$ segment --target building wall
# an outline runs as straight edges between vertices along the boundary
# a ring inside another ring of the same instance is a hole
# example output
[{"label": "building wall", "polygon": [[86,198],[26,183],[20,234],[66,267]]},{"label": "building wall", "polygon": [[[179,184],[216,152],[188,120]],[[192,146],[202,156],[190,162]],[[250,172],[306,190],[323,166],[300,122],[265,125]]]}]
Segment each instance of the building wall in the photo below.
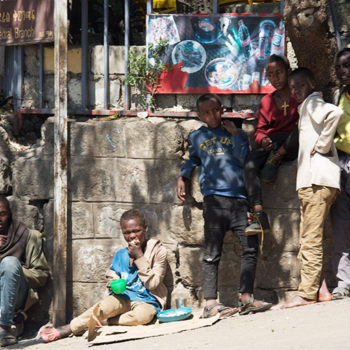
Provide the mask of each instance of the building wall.
[{"label": "building wall", "polygon": [[[146,214],[150,226],[149,235],[161,239],[168,250],[169,272],[166,281],[172,294],[171,301],[178,296],[187,298],[188,305],[200,307],[202,302],[201,283],[201,248],[203,241],[202,197],[200,193],[195,172],[191,196],[184,205],[176,197],[175,188],[180,166],[186,157],[188,133],[202,125],[199,121],[155,118],[144,119],[136,118],[110,120],[94,119],[83,121],[73,117],[69,124],[69,229],[68,256],[69,260],[68,291],[70,316],[77,315],[105,294],[104,272],[109,265],[115,250],[125,246],[119,227],[119,218],[123,211],[133,207],[142,209]],[[275,184],[263,186],[264,204],[272,225],[272,232],[265,236],[258,264],[255,291],[256,297],[276,302],[283,299],[298,286],[298,262],[296,257],[298,249],[299,206],[295,190],[296,163],[292,162],[282,165]],[[37,228],[45,233],[47,254],[52,265],[53,218],[53,121],[50,117],[42,129],[42,138],[36,146],[21,152],[12,148],[4,129],[0,127],[1,140],[0,165],[0,193],[13,194],[10,198],[15,216],[22,220],[31,228]],[[220,266],[219,290],[222,302],[230,304],[236,302],[239,285],[240,247],[238,240],[232,233],[228,233],[225,240],[223,257]],[[124,47],[110,47],[110,109],[122,109],[124,104]],[[37,46],[25,46],[24,108],[38,108],[38,92],[39,52]],[[90,47],[90,75],[89,88],[91,108],[103,109],[103,46]],[[80,49],[75,49],[69,53],[69,108],[80,108],[81,101],[80,72]],[[196,95],[162,95],[157,97],[158,109],[163,110],[194,110]],[[225,95],[223,101],[225,106],[239,112],[256,112],[261,95]],[[48,48],[45,52],[44,108],[54,108],[52,49]],[[335,2],[343,45],[350,44],[348,14],[350,10],[348,1],[343,0]],[[50,282],[48,288],[43,291],[41,304],[33,309],[32,319],[39,321],[49,317],[48,312],[53,291]],[[329,284],[334,286],[335,282],[330,263],[330,253],[332,249],[331,229],[328,222],[325,237],[325,273]],[[297,66],[298,60],[293,53],[292,44],[288,42],[288,51],[293,67]],[[243,127],[250,135],[254,128],[254,122],[245,121]],[[231,12],[251,12],[249,8],[238,4]],[[131,97],[133,110],[139,108],[134,92]],[[4,68],[0,66],[0,76]]]},{"label": "building wall", "polygon": [[[149,225],[149,236],[160,238],[168,250],[169,270],[166,282],[171,292],[171,302],[176,297],[186,297],[188,305],[199,308],[202,304],[201,249],[203,240],[202,198],[197,181],[198,171],[194,173],[191,194],[185,204],[176,198],[176,180],[181,165],[186,157],[188,134],[203,124],[197,120],[173,120],[158,118],[127,118],[109,121],[93,120],[85,122],[73,121],[69,122],[69,233],[68,253],[69,263],[69,308],[75,316],[105,295],[104,271],[109,267],[114,253],[125,245],[120,229],[119,219],[124,210],[137,207],[145,212]],[[256,297],[276,302],[284,299],[289,292],[295,290],[298,284],[298,264],[297,260],[299,212],[295,188],[296,163],[292,162],[282,165],[276,183],[265,186],[263,192],[264,204],[272,225],[272,232],[265,235],[262,250],[259,255],[255,289]],[[28,221],[33,226],[40,224],[45,233],[48,255],[52,263],[53,217],[53,121],[51,117],[44,125],[41,144],[22,153],[13,166],[13,201],[30,213]],[[221,301],[231,304],[237,300],[239,285],[240,255],[240,244],[236,236],[230,232],[226,235],[220,270],[219,287]],[[330,271],[329,254],[331,247],[330,231],[328,227],[325,242],[327,248],[325,270],[329,282],[334,285],[334,279]],[[41,213],[42,220],[35,223],[33,211]],[[250,133],[253,126],[246,122],[243,128]],[[15,212],[24,215],[24,209]]]}]

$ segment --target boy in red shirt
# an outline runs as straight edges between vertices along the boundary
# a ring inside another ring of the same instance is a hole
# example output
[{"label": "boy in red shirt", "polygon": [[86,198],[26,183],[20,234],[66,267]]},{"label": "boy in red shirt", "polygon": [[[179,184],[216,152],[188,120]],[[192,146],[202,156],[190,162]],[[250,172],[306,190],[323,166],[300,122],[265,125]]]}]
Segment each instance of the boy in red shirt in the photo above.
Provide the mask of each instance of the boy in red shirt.
[{"label": "boy in red shirt", "polygon": [[258,147],[251,154],[244,168],[244,179],[249,201],[254,213],[255,220],[246,229],[246,234],[251,235],[259,233],[262,231],[268,232],[270,228],[267,216],[263,209],[261,189],[261,181],[266,182],[273,182],[277,174],[278,168],[282,160],[292,160],[296,158],[298,153],[298,141],[297,122],[299,117],[297,109],[299,103],[291,96],[288,84],[288,75],[290,71],[290,67],[289,62],[286,57],[277,55],[271,55],[267,61],[266,68],[267,76],[276,91],[263,97],[260,104],[257,118],[258,121],[255,133],[255,141]]}]

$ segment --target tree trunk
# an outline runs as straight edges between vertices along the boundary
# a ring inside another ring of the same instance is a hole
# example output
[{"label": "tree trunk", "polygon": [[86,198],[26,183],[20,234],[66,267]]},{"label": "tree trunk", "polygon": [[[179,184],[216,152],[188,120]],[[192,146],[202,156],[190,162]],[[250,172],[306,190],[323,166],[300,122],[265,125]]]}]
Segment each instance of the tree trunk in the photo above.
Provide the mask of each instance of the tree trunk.
[{"label": "tree trunk", "polygon": [[336,80],[334,68],[334,58],[337,50],[335,38],[331,36],[330,30],[328,25],[327,4],[327,0],[286,0],[284,14],[287,32],[293,46],[298,62],[299,67],[303,66],[309,68],[314,73],[317,83],[317,89],[323,92],[326,100],[331,101],[332,91],[336,84]]}]

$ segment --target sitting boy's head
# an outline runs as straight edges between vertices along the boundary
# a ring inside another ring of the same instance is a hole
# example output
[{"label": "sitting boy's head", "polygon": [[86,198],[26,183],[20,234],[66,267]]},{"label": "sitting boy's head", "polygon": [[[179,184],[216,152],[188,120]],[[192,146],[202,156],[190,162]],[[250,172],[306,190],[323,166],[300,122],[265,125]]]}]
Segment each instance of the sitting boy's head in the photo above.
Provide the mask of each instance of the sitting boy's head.
[{"label": "sitting boy's head", "polygon": [[335,63],[335,68],[337,77],[342,85],[350,86],[350,48],[345,48],[343,49],[337,53]]},{"label": "sitting boy's head", "polygon": [[120,224],[123,235],[128,244],[135,245],[139,245],[144,248],[147,240],[146,237],[146,233],[148,230],[148,226],[147,226],[144,214],[138,209],[132,209],[123,213],[120,219]]},{"label": "sitting boy's head", "polygon": [[315,89],[315,79],[313,73],[309,69],[304,67],[300,67],[291,72],[289,76],[288,82],[291,93],[294,97],[299,103],[303,102]]},{"label": "sitting boy's head", "polygon": [[275,63],[279,63],[288,71],[290,68],[290,63],[287,57],[286,57],[282,55],[272,54],[273,55],[269,56],[266,62],[266,67],[268,64]]},{"label": "sitting boy's head", "polygon": [[223,107],[220,98],[216,94],[208,93],[199,97],[197,101],[198,118],[202,121],[207,124],[208,127],[212,129],[221,127],[221,117],[223,113]]}]

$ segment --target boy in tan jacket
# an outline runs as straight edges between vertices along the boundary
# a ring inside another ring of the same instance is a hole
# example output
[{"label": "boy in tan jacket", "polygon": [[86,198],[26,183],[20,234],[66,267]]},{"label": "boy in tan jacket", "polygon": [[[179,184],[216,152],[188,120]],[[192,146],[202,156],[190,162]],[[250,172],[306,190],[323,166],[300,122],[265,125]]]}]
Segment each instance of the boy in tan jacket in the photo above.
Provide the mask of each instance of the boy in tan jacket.
[{"label": "boy in tan jacket", "polygon": [[70,334],[79,335],[89,329],[89,334],[93,332],[96,326],[100,326],[102,321],[113,318],[112,324],[133,326],[146,324],[152,321],[155,315],[165,307],[167,295],[167,289],[163,283],[167,267],[166,250],[158,240],[152,239],[147,240],[146,233],[148,229],[142,212],[133,209],[123,213],[120,220],[121,229],[125,240],[128,244],[127,248],[118,250],[113,259],[111,267],[107,272],[108,283],[106,287],[110,287],[110,281],[122,278],[126,280],[126,290],[120,294],[111,293],[105,298],[79,316],[73,319],[69,324],[59,328],[48,328],[39,333],[45,342],[49,342],[69,336]]},{"label": "boy in tan jacket", "polygon": [[300,117],[298,126],[299,130],[299,146],[297,180],[296,182],[301,211],[300,234],[300,244],[299,257],[301,261],[301,280],[296,296],[281,307],[288,308],[310,304],[319,301],[327,301],[332,299],[322,275],[323,251],[322,243],[323,239],[324,224],[331,206],[335,200],[340,188],[340,170],[338,158],[333,139],[339,122],[342,116],[342,110],[336,106],[324,101],[320,92],[314,92],[315,82],[312,72],[305,68],[298,68],[289,75],[289,84],[291,92],[295,98],[300,104],[298,108]]}]

